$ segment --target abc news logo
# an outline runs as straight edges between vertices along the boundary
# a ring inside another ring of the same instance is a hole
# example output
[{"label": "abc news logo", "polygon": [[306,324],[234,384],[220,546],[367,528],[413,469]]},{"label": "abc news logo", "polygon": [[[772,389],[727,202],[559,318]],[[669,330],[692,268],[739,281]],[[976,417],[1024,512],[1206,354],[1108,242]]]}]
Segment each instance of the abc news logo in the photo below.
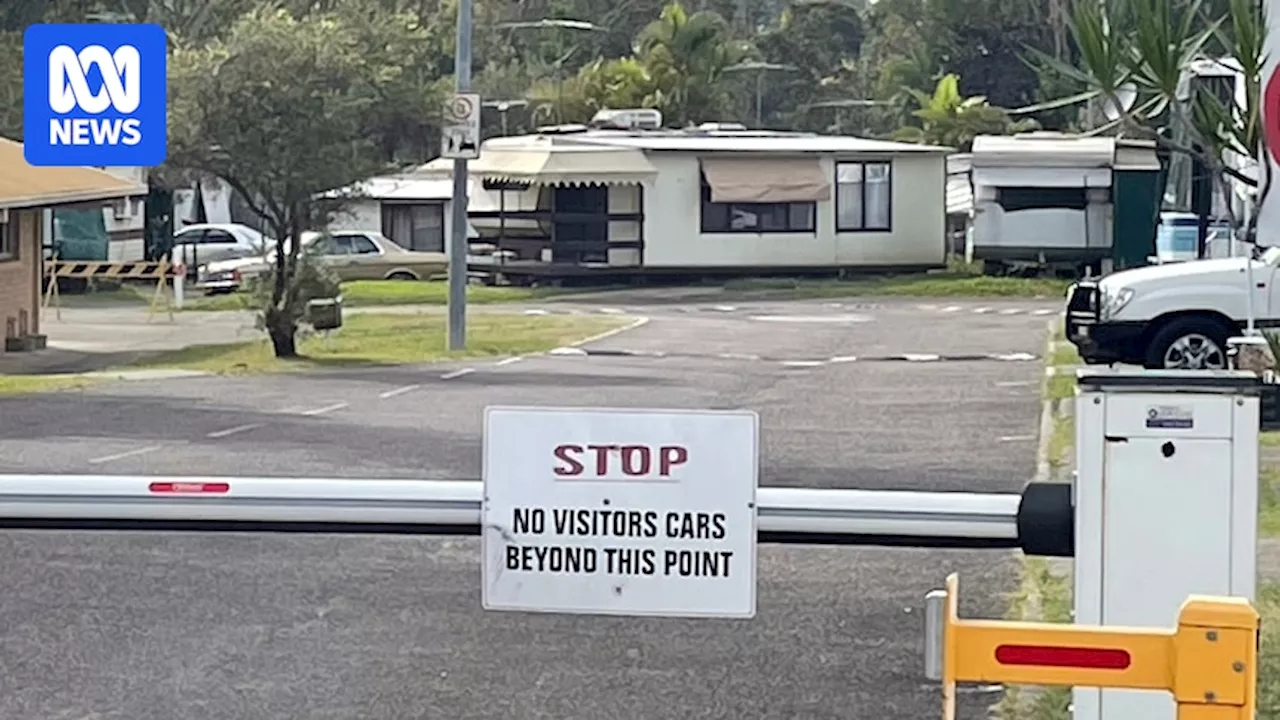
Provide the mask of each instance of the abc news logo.
[{"label": "abc news logo", "polygon": [[[136,118],[124,117],[100,117],[109,110],[114,110],[114,114],[127,116],[137,111],[142,101],[141,53],[133,45],[121,45],[113,53],[100,45],[90,45],[77,52],[68,45],[59,45],[50,51],[48,57],[48,101],[50,110],[56,115],[49,120],[49,141],[51,145],[137,146],[142,140],[142,121]],[[102,79],[97,93],[90,89],[89,72],[96,67]],[[88,115],[92,117],[58,117],[72,115]]]}]

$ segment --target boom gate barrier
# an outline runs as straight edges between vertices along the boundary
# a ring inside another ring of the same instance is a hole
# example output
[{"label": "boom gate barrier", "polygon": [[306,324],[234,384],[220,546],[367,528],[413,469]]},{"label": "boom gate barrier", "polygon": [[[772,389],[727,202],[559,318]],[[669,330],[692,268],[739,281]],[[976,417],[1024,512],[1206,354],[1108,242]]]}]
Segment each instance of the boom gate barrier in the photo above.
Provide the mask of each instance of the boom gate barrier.
[{"label": "boom gate barrier", "polygon": [[943,591],[933,591],[926,600],[929,647],[925,674],[942,682],[944,720],[954,719],[956,683],[960,682],[1102,687],[1168,691],[1176,702],[1177,720],[1255,720],[1259,615],[1246,599],[1191,596],[1182,605],[1173,630],[959,619],[958,614],[958,577],[951,574]]},{"label": "boom gate barrier", "polygon": [[[1019,494],[753,487],[751,531],[752,542],[958,548],[1020,549],[1028,555],[1076,557],[1076,576],[1109,587],[1101,617],[1088,616],[1077,592],[1076,626],[961,620],[955,615],[956,579],[926,600],[926,675],[945,680],[945,709],[953,713],[953,682],[984,681],[1077,686],[1076,719],[1086,720],[1078,695],[1090,687],[1167,690],[1177,702],[1178,717],[1196,720],[1250,719],[1256,671],[1257,614],[1251,607],[1256,505],[1257,397],[1240,374],[1167,373],[1139,382],[1117,372],[1083,377],[1078,420],[1081,477],[1075,483],[1031,482]],[[391,534],[506,536],[511,528],[493,526],[488,518],[490,466],[500,457],[517,480],[538,475],[520,442],[494,442],[486,424],[485,481],[453,480],[0,474],[0,529]],[[1181,547],[1181,563],[1164,561],[1174,540],[1155,531],[1161,526],[1231,538],[1195,548],[1195,564]],[[1138,594],[1155,608],[1180,607],[1177,630],[1168,631],[1164,610],[1131,621],[1113,617],[1111,607],[1143,607]],[[1102,720],[1162,720],[1159,708],[1108,705]],[[1123,526],[1132,513],[1141,513],[1145,531],[1123,535],[1111,526],[1099,528],[1100,516]],[[585,430],[598,431],[597,410],[560,409]],[[1213,448],[1215,463],[1180,469],[1174,463]],[[1104,446],[1111,448],[1110,478],[1090,460]],[[1229,576],[1205,572],[1218,564],[1232,569]],[[587,445],[617,452],[641,446]],[[498,603],[495,609],[538,609]],[[1111,579],[1118,566],[1130,577]],[[1245,634],[1252,650],[1239,648]],[[537,429],[557,424],[539,419]]]}]

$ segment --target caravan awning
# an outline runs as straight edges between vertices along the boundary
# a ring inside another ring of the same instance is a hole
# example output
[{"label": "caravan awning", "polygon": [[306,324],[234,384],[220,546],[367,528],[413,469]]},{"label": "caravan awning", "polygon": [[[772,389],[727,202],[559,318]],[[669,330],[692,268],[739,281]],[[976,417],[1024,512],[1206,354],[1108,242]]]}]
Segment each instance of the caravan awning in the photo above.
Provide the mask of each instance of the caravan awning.
[{"label": "caravan awning", "polygon": [[711,191],[711,202],[759,203],[820,202],[829,200],[831,195],[831,183],[821,169],[820,161],[816,158],[779,159],[758,157],[744,158],[705,158],[701,160],[702,172]]},{"label": "caravan awning", "polygon": [[642,151],[631,149],[556,147],[520,148],[513,147],[483,147],[479,158],[471,164],[469,170],[484,179],[552,186],[603,185],[640,185],[653,181],[657,171]]}]

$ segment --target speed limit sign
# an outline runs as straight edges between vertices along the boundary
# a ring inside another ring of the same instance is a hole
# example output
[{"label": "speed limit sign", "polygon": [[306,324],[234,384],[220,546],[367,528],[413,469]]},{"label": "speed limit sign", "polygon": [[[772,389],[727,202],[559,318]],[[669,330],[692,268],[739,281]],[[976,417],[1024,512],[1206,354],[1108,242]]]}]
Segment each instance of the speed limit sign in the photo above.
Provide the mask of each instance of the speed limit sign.
[{"label": "speed limit sign", "polygon": [[479,152],[481,129],[481,99],[479,94],[471,93],[458,93],[447,101],[443,110],[442,137],[442,157],[456,159],[475,159],[479,157]]}]

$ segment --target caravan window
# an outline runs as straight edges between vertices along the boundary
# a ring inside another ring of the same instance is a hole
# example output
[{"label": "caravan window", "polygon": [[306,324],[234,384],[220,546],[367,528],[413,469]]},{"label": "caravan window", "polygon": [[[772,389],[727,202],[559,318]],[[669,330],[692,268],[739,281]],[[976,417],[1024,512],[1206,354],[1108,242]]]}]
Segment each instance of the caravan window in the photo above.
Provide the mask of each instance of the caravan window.
[{"label": "caravan window", "polygon": [[878,231],[889,231],[891,227],[892,203],[891,166],[890,162],[838,162],[836,166],[836,191],[837,232]]},{"label": "caravan window", "polygon": [[1088,203],[1085,187],[999,187],[997,191],[997,203],[1007,212],[1032,209],[1059,209],[1086,210]]},{"label": "caravan window", "polygon": [[737,232],[754,233],[815,232],[816,203],[810,202],[778,203],[715,203],[710,200],[710,188],[704,183],[702,187],[701,216],[701,233],[733,233]]}]

